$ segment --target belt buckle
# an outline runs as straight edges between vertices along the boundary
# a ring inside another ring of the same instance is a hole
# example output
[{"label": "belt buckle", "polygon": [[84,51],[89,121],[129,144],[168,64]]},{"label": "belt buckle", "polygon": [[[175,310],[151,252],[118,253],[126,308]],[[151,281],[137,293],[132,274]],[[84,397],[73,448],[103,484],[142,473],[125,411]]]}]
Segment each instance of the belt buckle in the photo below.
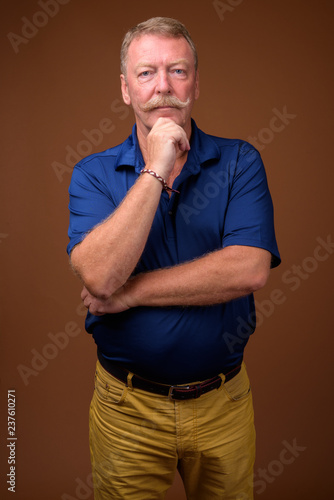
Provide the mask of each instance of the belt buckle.
[{"label": "belt buckle", "polygon": [[201,394],[199,390],[199,386],[200,384],[196,385],[178,386],[170,386],[168,396],[169,399],[173,400],[177,400],[190,399],[186,397],[177,397],[178,390],[182,394],[186,394],[188,390],[189,391],[193,391],[194,393],[191,398],[191,399],[195,399],[199,397]]}]

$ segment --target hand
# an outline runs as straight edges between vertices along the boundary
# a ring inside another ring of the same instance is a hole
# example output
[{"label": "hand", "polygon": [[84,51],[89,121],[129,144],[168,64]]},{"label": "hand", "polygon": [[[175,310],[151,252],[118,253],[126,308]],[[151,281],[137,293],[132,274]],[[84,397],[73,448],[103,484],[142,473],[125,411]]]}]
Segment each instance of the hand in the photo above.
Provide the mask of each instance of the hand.
[{"label": "hand", "polygon": [[122,312],[129,309],[131,306],[126,302],[125,298],[125,294],[122,287],[115,292],[112,296],[107,299],[100,299],[94,296],[88,291],[86,287],[83,287],[81,294],[81,298],[85,306],[91,314],[97,316],[101,316],[105,314],[112,314]]},{"label": "hand", "polygon": [[179,154],[190,150],[190,145],[185,130],[170,119],[160,117],[154,125],[147,137],[147,159],[146,168],[150,168],[165,179],[168,179],[174,167],[176,159]]}]

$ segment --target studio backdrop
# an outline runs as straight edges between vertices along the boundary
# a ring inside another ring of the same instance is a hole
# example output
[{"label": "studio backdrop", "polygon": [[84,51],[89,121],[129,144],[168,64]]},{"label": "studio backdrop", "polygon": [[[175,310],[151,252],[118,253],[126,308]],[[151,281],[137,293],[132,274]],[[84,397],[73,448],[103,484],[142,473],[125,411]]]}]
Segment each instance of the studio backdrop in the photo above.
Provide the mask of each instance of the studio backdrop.
[{"label": "studio backdrop", "polygon": [[[257,455],[255,467],[255,497],[261,500],[326,500],[332,496],[333,401],[332,393],[334,231],[333,222],[333,52],[333,3],[329,0],[171,0],[162,4],[152,0],[118,2],[109,0],[3,0],[1,20],[1,138],[2,142],[0,236],[1,280],[1,410],[1,498],[21,500],[70,500],[93,499],[88,440],[88,412],[92,393],[97,350],[91,336],[84,331],[85,310],[80,301],[81,285],[70,269],[66,252],[68,219],[68,188],[73,167],[81,158],[120,143],[130,134],[134,119],[131,110],[121,101],[119,55],[122,37],[130,27],[153,16],[174,17],[185,23],[196,43],[199,52],[200,94],[192,115],[200,128],[210,134],[250,141],[262,155],[275,208],[276,233],[282,260],[281,266],[273,270],[267,286],[255,295],[258,326],[247,347],[245,358],[252,386],[257,434]],[[183,488],[178,474],[167,499],[185,500]]]}]

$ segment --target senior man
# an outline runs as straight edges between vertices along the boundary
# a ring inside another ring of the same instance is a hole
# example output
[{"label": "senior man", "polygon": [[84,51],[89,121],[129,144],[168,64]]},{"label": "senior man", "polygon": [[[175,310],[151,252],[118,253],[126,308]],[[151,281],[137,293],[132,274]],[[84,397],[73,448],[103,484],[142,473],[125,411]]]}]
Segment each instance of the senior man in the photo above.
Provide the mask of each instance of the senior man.
[{"label": "senior man", "polygon": [[244,348],[255,328],[253,292],[265,286],[270,270],[281,262],[274,234],[272,203],[260,154],[245,141],[212,137],[199,130],[191,117],[192,108],[199,95],[199,78],[196,48],[184,25],[171,18],[153,18],[131,29],[124,38],[121,53],[121,89],[124,102],[133,108],[135,123],[131,136],[120,145],[85,158],[74,169],[70,187],[70,221],[68,250],[73,268],[83,282],[82,300],[87,308],[86,330],[93,335],[98,351],[94,393],[90,409],[90,447],[96,499],[163,499],[178,469],[183,480],[188,500],[251,499],[255,443],[252,397],[243,357]]}]

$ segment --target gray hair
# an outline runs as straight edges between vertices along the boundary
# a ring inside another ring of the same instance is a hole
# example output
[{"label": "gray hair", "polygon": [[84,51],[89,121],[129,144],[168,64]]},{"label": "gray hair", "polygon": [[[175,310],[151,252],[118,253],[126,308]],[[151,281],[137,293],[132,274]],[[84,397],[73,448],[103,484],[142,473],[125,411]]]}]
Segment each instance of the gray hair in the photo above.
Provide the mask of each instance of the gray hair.
[{"label": "gray hair", "polygon": [[121,50],[121,73],[126,76],[126,72],[128,51],[130,45],[134,39],[146,34],[162,35],[168,37],[184,37],[190,46],[194,56],[195,64],[195,69],[197,72],[198,64],[198,57],[195,45],[186,27],[179,21],[171,18],[163,17],[154,17],[131,28],[126,34],[123,40]]}]

